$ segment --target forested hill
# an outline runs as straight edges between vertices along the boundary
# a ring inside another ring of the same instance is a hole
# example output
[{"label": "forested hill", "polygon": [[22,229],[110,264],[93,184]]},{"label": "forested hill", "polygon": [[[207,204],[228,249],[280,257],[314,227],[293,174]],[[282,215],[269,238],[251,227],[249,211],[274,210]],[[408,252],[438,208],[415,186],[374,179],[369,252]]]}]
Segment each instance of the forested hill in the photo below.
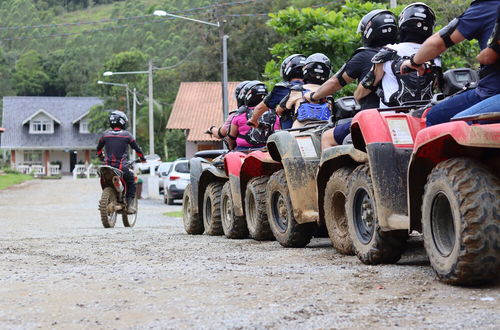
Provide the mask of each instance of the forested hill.
[{"label": "forested hill", "polygon": [[[263,79],[269,81],[279,78],[277,69],[280,61],[287,55],[300,52],[307,55],[319,51],[324,52],[332,58],[333,70],[337,69],[354,49],[360,46],[359,37],[355,32],[359,19],[370,10],[387,6],[390,0],[373,1],[351,0],[156,0],[0,0],[0,97],[8,95],[75,96],[110,96],[109,107],[124,108],[124,88],[98,85],[96,80],[103,80],[102,73],[106,71],[127,71],[146,70],[148,60],[153,60],[155,67],[172,67],[155,73],[155,98],[158,102],[155,127],[158,132],[158,149],[170,140],[169,135],[162,133],[180,81],[220,81],[220,41],[218,28],[182,20],[158,17],[151,15],[157,9],[210,22],[225,21],[224,30],[229,36],[229,80]],[[434,6],[441,23],[446,22],[466,6],[462,0],[430,0],[426,2]],[[108,81],[127,84],[138,89],[141,94],[147,94],[147,78],[141,75],[108,77]],[[454,47],[454,63],[475,55],[467,48]],[[139,121],[138,138],[146,146],[147,120]],[[145,116],[148,110],[144,101],[138,116]],[[410,1],[400,0],[401,5]],[[179,143],[175,143],[172,148],[178,147]],[[394,12],[399,13],[401,6]]]}]

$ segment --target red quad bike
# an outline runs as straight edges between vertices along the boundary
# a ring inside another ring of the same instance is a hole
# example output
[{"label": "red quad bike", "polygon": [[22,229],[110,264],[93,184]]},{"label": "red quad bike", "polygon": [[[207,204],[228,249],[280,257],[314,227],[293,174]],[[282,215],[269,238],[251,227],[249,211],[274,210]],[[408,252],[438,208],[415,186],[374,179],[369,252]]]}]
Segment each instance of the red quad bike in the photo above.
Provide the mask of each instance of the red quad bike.
[{"label": "red quad bike", "polygon": [[228,238],[245,238],[249,236],[256,240],[273,240],[274,237],[269,226],[265,199],[266,189],[270,175],[281,168],[281,164],[273,160],[265,150],[261,149],[249,153],[235,152],[228,153],[224,159],[225,167],[229,180],[223,185],[221,196],[221,209],[222,225],[224,233]]},{"label": "red quad bike", "polygon": [[[361,261],[367,264],[394,263],[399,260],[404,251],[409,230],[423,230],[425,245],[433,266],[444,281],[455,284],[471,284],[486,280],[492,273],[485,272],[486,268],[496,273],[499,269],[498,232],[498,212],[489,210],[490,216],[474,216],[465,212],[473,209],[463,208],[475,194],[483,194],[487,205],[479,206],[498,210],[498,176],[498,143],[498,126],[486,125],[469,126],[464,122],[439,125],[426,129],[424,119],[405,114],[409,107],[387,109],[396,113],[382,112],[376,109],[363,111],[354,118],[351,128],[353,145],[333,147],[323,152],[318,178],[318,192],[320,206],[334,205],[334,213],[341,214],[347,218],[348,229],[357,255]],[[482,169],[494,189],[487,190],[469,180],[466,185],[461,178],[467,171],[459,173],[448,166],[461,164],[460,169],[466,164],[472,169],[472,164]],[[468,69],[458,69],[445,72],[445,82],[459,89],[469,82],[477,81],[477,73]],[[337,191],[327,189],[328,178],[333,178],[346,168],[355,169],[349,174],[343,175],[342,180],[349,183],[344,203],[336,199]],[[476,256],[481,262],[470,262],[476,267],[482,263],[480,275],[475,271],[465,272],[473,255],[465,253],[467,246],[476,246]],[[493,219],[479,230],[475,226],[484,218]],[[494,237],[486,240],[487,249],[480,249],[480,237]],[[470,226],[485,235],[468,235],[467,230]],[[446,188],[442,172],[447,174],[451,186]],[[472,216],[474,225],[467,226],[467,216]],[[438,181],[440,186],[431,182]],[[435,170],[439,175],[433,176]]]},{"label": "red quad bike", "polygon": [[[410,230],[415,230],[423,233],[425,247],[432,267],[441,281],[456,285],[474,285],[481,284],[497,279],[500,271],[500,122],[500,112],[470,117],[423,129],[417,134],[408,172],[408,205],[410,221]],[[484,120],[496,120],[496,124],[478,124]],[[474,123],[469,125],[466,121]]]},{"label": "red quad bike", "polygon": [[[268,171],[268,166],[257,167],[253,165],[252,161],[245,162],[246,159],[262,159],[266,164],[266,153],[259,151],[240,152],[224,150],[198,152],[190,161],[190,177],[191,183],[186,187],[183,204],[184,210],[184,225],[187,233],[192,234],[224,235],[231,239],[241,239],[250,236],[257,240],[268,240],[273,238],[268,226],[266,214],[261,212],[266,208],[259,207],[250,211],[250,217],[245,217],[245,210],[244,199],[248,181],[255,176],[259,176],[261,180],[255,180],[250,184],[252,191],[258,194],[260,188],[264,189],[267,182],[263,177]],[[258,206],[261,198],[257,196],[250,205]],[[248,225],[246,219],[254,219]],[[256,184],[262,180],[263,184]]]},{"label": "red quad bike", "polygon": [[[245,197],[245,207],[250,207],[259,194],[253,193],[253,185],[261,184],[260,193],[263,203],[258,205],[255,209],[260,210],[260,214],[267,213],[269,225],[276,240],[284,247],[303,247],[307,245],[315,233],[324,223],[318,222],[319,216],[316,189],[316,175],[319,165],[321,150],[321,135],[324,130],[353,116],[359,108],[353,97],[345,97],[338,100],[335,104],[335,117],[329,122],[314,121],[307,123],[304,127],[280,131],[271,135],[267,142],[267,149],[271,158],[267,160],[249,157],[245,160],[244,167],[252,161],[250,168],[267,168],[265,176],[251,179],[248,184]],[[252,213],[248,209],[247,214],[248,222],[251,223]],[[347,250],[352,245],[348,241]]]},{"label": "red quad bike", "polygon": [[[106,228],[112,228],[115,226],[118,214],[122,214],[122,220],[125,227],[132,227],[135,225],[137,217],[137,198],[132,199],[136,210],[134,214],[127,214],[126,193],[126,184],[123,178],[123,172],[116,168],[106,165],[99,166],[98,174],[100,177],[101,186],[103,190],[98,208],[101,216],[102,225]],[[135,176],[135,182],[137,182],[137,176]]]}]

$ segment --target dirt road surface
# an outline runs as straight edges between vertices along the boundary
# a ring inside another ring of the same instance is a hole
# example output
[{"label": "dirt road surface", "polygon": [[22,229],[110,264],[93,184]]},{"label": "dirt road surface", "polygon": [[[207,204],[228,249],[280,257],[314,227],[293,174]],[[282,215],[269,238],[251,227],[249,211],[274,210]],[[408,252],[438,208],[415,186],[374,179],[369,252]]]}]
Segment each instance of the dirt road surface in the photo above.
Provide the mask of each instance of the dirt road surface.
[{"label": "dirt road surface", "polygon": [[257,242],[250,240],[229,240],[222,237],[190,236],[185,234],[181,219],[165,217],[162,212],[180,210],[180,206],[167,206],[160,201],[141,201],[138,223],[135,228],[101,228],[96,207],[100,192],[97,180],[74,180],[66,178],[56,181],[32,181],[0,192],[0,328],[18,329],[35,328],[271,328],[389,328],[500,329],[500,284],[471,288],[450,287],[436,280],[420,245],[416,244],[397,265],[364,266],[354,257],[340,255],[332,248],[327,239],[315,239],[306,249],[284,249],[276,242]]}]

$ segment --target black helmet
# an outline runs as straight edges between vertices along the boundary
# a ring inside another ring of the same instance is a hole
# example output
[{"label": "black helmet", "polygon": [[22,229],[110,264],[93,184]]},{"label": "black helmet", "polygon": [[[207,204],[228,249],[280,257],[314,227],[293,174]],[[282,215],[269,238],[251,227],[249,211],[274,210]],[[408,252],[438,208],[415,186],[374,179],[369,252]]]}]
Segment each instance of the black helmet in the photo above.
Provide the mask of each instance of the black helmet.
[{"label": "black helmet", "polygon": [[242,89],[249,81],[248,80],[242,82],[237,85],[234,92],[235,92],[235,97],[237,101],[237,106],[238,108],[244,104],[244,100],[241,96],[240,98],[240,93]]},{"label": "black helmet", "polygon": [[426,39],[432,35],[435,22],[435,15],[432,9],[424,3],[419,2],[411,4],[404,8],[399,17],[399,24],[400,42],[412,42],[423,43]]},{"label": "black helmet", "polygon": [[331,63],[328,57],[321,53],[316,53],[311,55],[306,59],[305,64],[303,68],[304,83],[321,84],[329,78],[331,70]]},{"label": "black helmet", "polygon": [[397,29],[396,18],[393,13],[388,10],[379,9],[371,11],[363,17],[359,23],[357,30],[357,33],[361,33],[364,46],[371,47],[380,47],[389,44],[395,43],[397,39]]},{"label": "black helmet", "polygon": [[109,117],[109,123],[112,129],[118,127],[122,129],[126,129],[128,123],[128,119],[126,115],[126,114],[121,111],[115,110],[116,111],[112,111]]},{"label": "black helmet", "polygon": [[294,54],[289,56],[282,62],[280,72],[282,77],[285,81],[289,81],[294,78],[298,78],[302,79],[302,68],[304,65],[306,58],[303,54]]},{"label": "black helmet", "polygon": [[266,85],[260,81],[256,80],[249,82],[245,85],[239,95],[243,95],[245,105],[249,107],[253,107],[259,104],[264,98],[268,93]]}]

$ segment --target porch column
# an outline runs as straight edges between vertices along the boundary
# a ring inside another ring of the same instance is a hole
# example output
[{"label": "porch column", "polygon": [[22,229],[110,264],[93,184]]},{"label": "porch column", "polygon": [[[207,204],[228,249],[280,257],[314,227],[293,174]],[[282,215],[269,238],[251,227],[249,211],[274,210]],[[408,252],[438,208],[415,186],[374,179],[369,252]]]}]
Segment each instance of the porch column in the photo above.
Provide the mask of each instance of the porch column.
[{"label": "porch column", "polygon": [[90,163],[90,150],[85,150],[85,164],[87,167]]},{"label": "porch column", "polygon": [[15,168],[16,160],[16,155],[15,150],[11,150],[11,167],[14,168]]},{"label": "porch column", "polygon": [[45,150],[45,172],[46,176],[49,176],[50,172],[49,174],[50,157],[50,152],[49,150]]}]

